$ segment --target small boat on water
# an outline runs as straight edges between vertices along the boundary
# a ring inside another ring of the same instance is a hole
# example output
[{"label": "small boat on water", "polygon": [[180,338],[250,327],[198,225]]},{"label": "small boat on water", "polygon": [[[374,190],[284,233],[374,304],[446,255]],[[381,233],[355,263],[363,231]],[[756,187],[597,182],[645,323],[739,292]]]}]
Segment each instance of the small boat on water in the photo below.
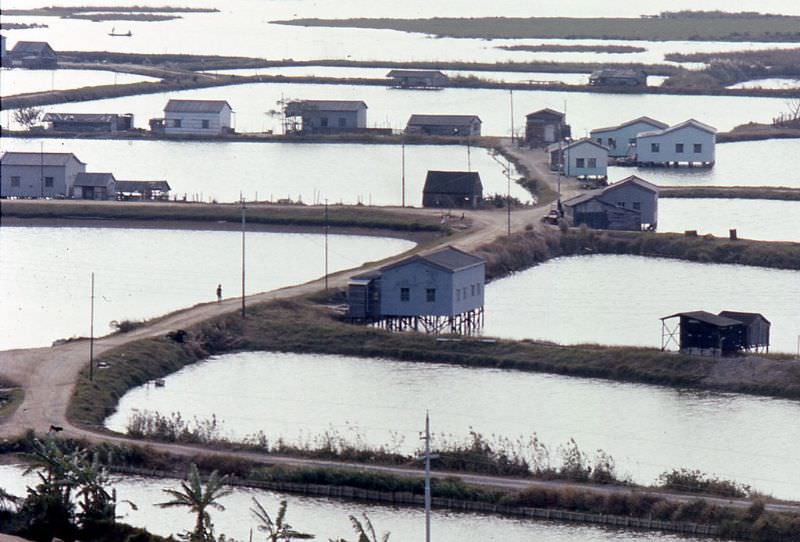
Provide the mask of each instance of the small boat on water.
[{"label": "small boat on water", "polygon": [[129,30],[125,33],[119,33],[115,32],[115,28],[112,28],[111,32],[108,34],[109,36],[120,37],[129,37],[133,36],[131,30]]}]

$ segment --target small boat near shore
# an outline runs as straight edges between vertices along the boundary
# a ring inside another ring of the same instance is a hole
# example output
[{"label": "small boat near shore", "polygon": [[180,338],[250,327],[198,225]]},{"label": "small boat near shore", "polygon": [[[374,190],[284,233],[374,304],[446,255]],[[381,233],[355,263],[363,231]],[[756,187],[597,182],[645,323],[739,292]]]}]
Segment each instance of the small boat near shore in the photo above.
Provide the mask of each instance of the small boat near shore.
[{"label": "small boat near shore", "polygon": [[132,34],[131,30],[129,30],[125,33],[117,33],[113,27],[111,31],[108,35],[110,36],[117,37],[130,37],[133,35]]}]

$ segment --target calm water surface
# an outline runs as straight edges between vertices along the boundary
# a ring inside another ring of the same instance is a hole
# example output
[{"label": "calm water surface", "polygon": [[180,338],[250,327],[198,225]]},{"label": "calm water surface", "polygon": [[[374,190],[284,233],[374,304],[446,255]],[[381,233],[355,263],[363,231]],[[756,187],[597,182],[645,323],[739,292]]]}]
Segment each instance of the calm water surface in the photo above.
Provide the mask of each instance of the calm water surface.
[{"label": "calm water surface", "polygon": [[[800,187],[800,173],[791,166],[792,157],[800,153],[800,139],[777,139],[773,140],[726,143],[716,145],[716,162],[713,168],[684,168],[608,167],[609,181],[614,182],[630,175],[636,175],[658,185],[690,186],[694,185],[719,186],[773,186]],[[753,201],[753,207],[761,205],[761,201]]]},{"label": "calm water surface", "polygon": [[[391,540],[420,540],[424,538],[424,518],[421,510],[371,505],[283,494],[267,491],[242,488],[235,488],[232,494],[219,501],[226,507],[225,511],[214,511],[212,517],[217,533],[222,533],[240,540],[248,540],[250,526],[256,527],[249,511],[254,496],[272,515],[283,498],[288,501],[287,521],[298,530],[314,534],[317,540],[326,540],[330,537],[352,537],[352,528],[347,516],[367,512],[379,535],[386,531],[391,532]],[[519,542],[613,542],[635,541],[654,542],[694,542],[702,539],[641,531],[612,530],[599,527],[562,524],[544,521],[525,521],[489,516],[448,512],[433,510],[432,515],[432,533],[439,542],[477,542],[496,541]],[[172,479],[160,480],[136,477],[121,477],[113,479],[118,495],[117,513],[123,516],[120,520],[166,537],[194,527],[194,517],[185,510],[156,508],[153,504],[166,501],[167,496],[161,490],[165,488],[177,488],[180,482]],[[24,495],[26,485],[36,484],[35,474],[23,476],[24,466],[0,465],[0,485],[16,495]],[[122,502],[124,498],[138,505],[138,510],[133,510]]]},{"label": "calm water surface", "polygon": [[[137,127],[147,128],[148,119],[161,116],[168,99],[224,99],[230,103],[235,112],[235,128],[241,132],[280,131],[280,118],[267,113],[280,108],[277,103],[283,99],[321,99],[364,100],[368,107],[367,122],[370,127],[404,129],[410,114],[477,114],[483,121],[482,134],[487,135],[510,135],[510,96],[508,91],[497,89],[469,89],[447,88],[439,91],[401,90],[380,86],[326,85],[310,85],[287,83],[255,83],[249,84],[115,98],[86,102],[44,106],[45,111],[133,113]],[[567,111],[567,118],[572,127],[574,137],[583,137],[592,129],[616,124],[645,115],[673,124],[693,117],[724,131],[750,121],[767,122],[786,109],[785,99],[775,98],[716,96],[693,96],[642,94],[609,94],[531,90],[514,92],[515,130],[524,133],[524,115],[546,107]],[[11,122],[7,112],[3,120]]]},{"label": "calm water surface", "polygon": [[[385,78],[391,68],[372,68],[321,66],[281,66],[268,68],[251,68],[220,70],[209,70],[208,73],[247,76],[262,75],[306,76],[349,78]],[[441,70],[451,78],[460,77],[464,78],[473,77],[490,81],[503,82],[526,83],[535,82],[558,82],[579,85],[586,84],[590,74],[586,73],[511,72],[502,71]],[[647,83],[651,86],[660,86],[667,77],[650,76]]]},{"label": "calm water surface", "polygon": [[141,75],[98,70],[75,70],[69,69],[47,70],[3,69],[0,72],[0,96],[5,97],[18,94],[56,90],[70,89],[91,86],[125,84],[159,80],[155,78]]},{"label": "calm water surface", "polygon": [[466,440],[471,430],[489,435],[527,439],[535,432],[552,450],[553,462],[559,464],[558,445],[573,437],[586,453],[602,449],[614,456],[618,470],[641,483],[653,483],[659,474],[674,467],[696,468],[745,483],[781,497],[800,498],[800,459],[795,452],[800,436],[800,403],[741,395],[682,391],[659,387],[511,371],[337,356],[253,352],[221,356],[186,368],[167,378],[165,388],[142,386],[124,395],[117,412],[106,421],[107,427],[124,433],[129,416],[138,410],[158,411],[165,414],[180,411],[184,419],[217,417],[234,440],[262,430],[271,441],[282,436],[294,442],[314,442],[313,437],[327,431],[377,446],[388,445],[410,454],[419,448],[418,432],[423,429],[425,409],[429,410],[437,440]]},{"label": "calm water surface", "polygon": [[746,81],[732,85],[727,88],[753,88],[776,89],[791,89],[800,88],[800,79],[782,78],[768,78]]},{"label": "calm water surface", "polygon": [[661,347],[661,317],[683,311],[702,310],[716,313],[722,310],[761,312],[771,323],[771,351],[795,352],[800,331],[800,272],[733,265],[707,264],[633,256],[598,255],[555,259],[487,285],[485,334],[518,339],[528,338],[553,341],[564,344],[591,343]]},{"label": "calm water surface", "polygon": [[[95,331],[98,335],[110,332],[110,320],[143,319],[214,299],[216,284],[222,283],[225,297],[241,296],[241,236],[239,232],[97,228],[1,227],[0,232],[0,295],[3,301],[0,311],[0,349],[49,345],[54,339],[89,335],[90,293],[90,273],[95,272]],[[254,232],[247,235],[247,293],[254,293],[302,283],[323,276],[324,247],[322,235]],[[329,239],[329,268],[331,272],[358,266],[367,261],[379,260],[409,249],[414,243],[398,239],[331,235]]]},{"label": "calm water surface", "polygon": [[695,199],[661,198],[659,202],[658,230],[664,232],[683,232],[687,230],[697,230],[701,235],[710,233],[716,236],[727,237],[731,228],[735,228],[740,238],[774,241],[787,241],[800,242],[800,202],[790,201],[731,199]]},{"label": "calm water surface", "polygon": [[[324,201],[378,205],[400,205],[402,200],[402,150],[400,145],[264,143],[225,143],[60,139],[35,139],[1,138],[1,150],[39,152],[41,143],[45,152],[72,152],[88,165],[88,171],[110,171],[119,179],[166,179],[170,184],[173,197],[204,200],[238,201],[241,192],[246,198],[273,201],[284,198],[311,203]],[[485,194],[507,193],[508,182],[500,166],[483,148],[470,148],[469,155],[465,146],[424,146],[410,145],[405,147],[405,185],[407,205],[421,206],[425,178],[428,170],[465,170],[469,167],[480,173]],[[530,193],[512,181],[512,195],[523,201],[530,201]]]},{"label": "calm water surface", "polygon": [[[414,34],[383,30],[290,27],[269,23],[274,20],[304,17],[400,17],[421,18],[437,16],[517,16],[634,17],[640,14],[664,11],[713,9],[730,10],[730,5],[723,0],[687,1],[656,0],[632,11],[628,4],[601,3],[583,0],[524,3],[513,0],[485,3],[468,0],[440,3],[417,0],[400,4],[394,2],[359,0],[344,3],[331,0],[308,3],[302,2],[231,0],[223,3],[218,0],[203,5],[222,9],[220,14],[184,14],[181,19],[157,23],[128,21],[119,23],[64,20],[48,17],[4,17],[9,21],[46,23],[50,28],[5,31],[11,44],[19,39],[48,41],[58,50],[102,50],[145,53],[181,53],[262,56],[300,59],[337,58],[404,60],[458,60],[491,62],[507,60],[535,60],[647,62],[662,62],[664,53],[785,46],[792,44],[693,42],[631,42],[648,47],[645,53],[615,55],[591,53],[531,53],[499,50],[495,46],[516,43],[542,43],[546,40],[495,40],[436,38],[423,34]],[[790,0],[748,1],[737,4],[737,9],[777,13],[799,13],[800,8]],[[8,0],[3,7],[40,7],[41,3],[34,0]],[[122,30],[130,29],[134,35],[128,39],[107,36],[113,25]],[[189,0],[176,0],[173,5],[197,5]],[[160,5],[158,0],[150,0],[139,4]],[[599,42],[595,40],[575,40],[579,42]],[[207,39],[212,33],[219,39]],[[562,43],[567,40],[548,40]],[[622,39],[614,43],[628,43]]]}]

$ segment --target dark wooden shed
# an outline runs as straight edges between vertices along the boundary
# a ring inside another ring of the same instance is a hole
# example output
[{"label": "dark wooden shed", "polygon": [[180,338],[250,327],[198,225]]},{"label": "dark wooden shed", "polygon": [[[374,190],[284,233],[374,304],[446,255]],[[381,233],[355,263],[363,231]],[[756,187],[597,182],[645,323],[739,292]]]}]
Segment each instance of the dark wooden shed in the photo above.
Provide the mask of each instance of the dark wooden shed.
[{"label": "dark wooden shed", "polygon": [[[770,323],[763,315],[756,313],[747,313],[732,311],[722,311],[717,315],[704,311],[694,311],[673,314],[662,318],[662,350],[667,350],[670,343],[677,342],[681,352],[703,355],[724,356],[752,350],[768,349]],[[679,319],[677,326],[670,327],[666,320]]]},{"label": "dark wooden shed", "polygon": [[479,174],[475,172],[451,171],[428,171],[423,192],[423,207],[454,208],[477,208],[482,200],[482,185]]},{"label": "dark wooden shed", "polygon": [[380,309],[380,285],[379,283],[381,275],[380,271],[374,271],[351,277],[348,283],[347,297],[348,307],[347,317],[352,321],[357,322],[370,322],[379,320],[381,316]]},{"label": "dark wooden shed", "polygon": [[757,351],[763,349],[768,351],[769,344],[771,323],[760,313],[754,313],[731,311],[721,311],[718,316],[734,319],[743,323],[746,329],[746,348]]}]

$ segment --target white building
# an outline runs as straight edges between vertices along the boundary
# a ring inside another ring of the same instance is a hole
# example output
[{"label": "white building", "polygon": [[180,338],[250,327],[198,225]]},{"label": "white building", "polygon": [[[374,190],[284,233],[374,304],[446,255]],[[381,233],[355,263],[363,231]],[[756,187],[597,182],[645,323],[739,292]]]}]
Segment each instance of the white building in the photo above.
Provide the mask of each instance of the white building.
[{"label": "white building", "polygon": [[164,133],[169,134],[217,135],[231,132],[231,117],[233,111],[227,101],[209,100],[180,100],[170,99],[164,109]]},{"label": "white building", "polygon": [[708,167],[713,166],[715,161],[715,151],[716,129],[693,119],[688,120],[665,129],[641,133],[637,136],[636,151],[636,161],[638,165],[676,165],[685,164],[691,166],[696,164]]},{"label": "white building", "polygon": [[570,143],[559,142],[552,145],[547,148],[550,158],[550,168],[556,171],[561,170],[563,174],[568,177],[605,179],[607,175],[608,157],[608,148],[588,138],[584,138]]},{"label": "white building", "polygon": [[70,196],[77,176],[85,172],[86,164],[82,162],[72,153],[18,152],[8,151],[0,159],[0,197],[41,198],[61,198]]},{"label": "white building", "polygon": [[643,116],[615,126],[600,128],[591,131],[590,135],[593,140],[598,143],[605,146],[609,149],[609,156],[616,158],[629,156],[633,157],[636,153],[636,138],[640,133],[667,129],[669,125],[646,116]]}]

